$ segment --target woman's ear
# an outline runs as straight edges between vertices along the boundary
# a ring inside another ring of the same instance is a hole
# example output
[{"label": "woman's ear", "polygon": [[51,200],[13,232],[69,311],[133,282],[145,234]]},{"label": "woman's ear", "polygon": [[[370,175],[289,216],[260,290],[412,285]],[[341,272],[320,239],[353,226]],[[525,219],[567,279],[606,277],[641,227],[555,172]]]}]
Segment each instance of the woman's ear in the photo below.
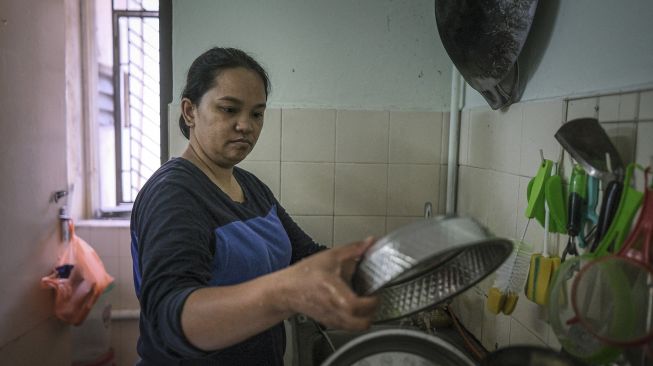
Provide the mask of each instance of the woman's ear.
[{"label": "woman's ear", "polygon": [[181,112],[187,126],[191,128],[195,126],[196,110],[195,105],[187,98],[182,98],[181,103]]}]

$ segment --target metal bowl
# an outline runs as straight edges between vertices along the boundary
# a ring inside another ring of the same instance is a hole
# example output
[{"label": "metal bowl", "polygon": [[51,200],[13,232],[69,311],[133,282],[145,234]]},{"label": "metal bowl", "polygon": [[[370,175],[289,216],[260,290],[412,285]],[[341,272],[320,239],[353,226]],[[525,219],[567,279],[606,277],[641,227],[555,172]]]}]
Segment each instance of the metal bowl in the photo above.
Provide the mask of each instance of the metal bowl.
[{"label": "metal bowl", "polygon": [[474,219],[467,217],[443,216],[423,220],[402,227],[390,233],[376,242],[365,254],[360,262],[352,280],[354,290],[361,295],[377,294],[381,301],[375,320],[376,323],[400,318],[431,307],[469,288],[496,270],[508,258],[514,245],[508,240],[495,237]]}]

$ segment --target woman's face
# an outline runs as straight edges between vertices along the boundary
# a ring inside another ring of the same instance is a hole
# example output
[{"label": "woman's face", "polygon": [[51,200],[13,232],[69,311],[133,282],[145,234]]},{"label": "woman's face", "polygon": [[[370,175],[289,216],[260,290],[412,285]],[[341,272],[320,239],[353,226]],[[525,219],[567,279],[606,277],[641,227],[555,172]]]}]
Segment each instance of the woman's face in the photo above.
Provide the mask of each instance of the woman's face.
[{"label": "woman's face", "polygon": [[259,137],[263,124],[264,113],[266,106],[266,95],[264,85],[260,76],[253,71],[241,67],[223,70],[216,78],[215,85],[202,96],[198,105],[194,105],[187,100],[182,101],[182,108],[186,117],[186,121],[190,121],[191,131],[190,142],[198,153],[206,157],[213,163],[223,168],[231,168],[245,158],[253,148]]}]

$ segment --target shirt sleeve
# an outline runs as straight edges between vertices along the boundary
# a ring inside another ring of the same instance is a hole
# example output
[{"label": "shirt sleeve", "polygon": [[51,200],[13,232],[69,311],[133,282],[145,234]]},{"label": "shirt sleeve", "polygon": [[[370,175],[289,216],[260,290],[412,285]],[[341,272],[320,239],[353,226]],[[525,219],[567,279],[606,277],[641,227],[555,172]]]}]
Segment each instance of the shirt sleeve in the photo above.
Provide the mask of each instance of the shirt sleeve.
[{"label": "shirt sleeve", "polygon": [[304,232],[290,216],[281,205],[277,201],[277,214],[291,242],[292,248],[291,265],[304,258],[327,248],[328,247],[316,243],[309,235]]},{"label": "shirt sleeve", "polygon": [[181,324],[181,314],[187,297],[197,289],[208,286],[211,276],[212,243],[211,231],[205,217],[198,215],[198,198],[182,186],[174,183],[156,185],[147,191],[135,207],[132,230],[137,240],[139,265],[141,274],[140,294],[139,298],[144,319],[141,324],[149,329],[145,330],[153,340],[152,344],[162,353],[172,358],[184,358],[202,356],[205,352],[193,346],[185,337]]}]

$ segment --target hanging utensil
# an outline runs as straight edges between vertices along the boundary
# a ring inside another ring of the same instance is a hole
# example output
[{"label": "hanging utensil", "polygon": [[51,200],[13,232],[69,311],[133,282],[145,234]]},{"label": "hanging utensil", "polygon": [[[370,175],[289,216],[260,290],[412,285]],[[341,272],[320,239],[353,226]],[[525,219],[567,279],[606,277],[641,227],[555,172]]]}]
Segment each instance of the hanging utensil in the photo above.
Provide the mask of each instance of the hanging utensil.
[{"label": "hanging utensil", "polygon": [[531,254],[529,271],[524,291],[527,298],[536,303],[543,305],[546,301],[548,285],[552,275],[553,265],[548,255],[548,238],[550,218],[548,206],[546,202],[545,192],[546,182],[550,179],[552,168],[554,164],[551,160],[547,160],[542,157],[542,162],[535,177],[534,176],[532,186],[529,191],[528,204],[525,214],[529,219],[533,217],[537,218],[536,209],[541,203],[544,207],[544,238],[541,251]]},{"label": "hanging utensil", "polygon": [[599,181],[596,177],[588,176],[587,179],[587,196],[586,194],[587,203],[583,210],[583,216],[581,220],[581,227],[578,239],[578,243],[581,248],[586,248],[589,244],[593,242],[593,236],[596,230],[596,226],[599,218],[596,212],[596,209],[598,201]]},{"label": "hanging utensil", "polygon": [[631,183],[636,165],[631,163],[627,168],[625,179],[626,193],[621,199],[616,217],[608,232],[599,245],[596,251],[570,258],[561,264],[551,283],[547,306],[548,319],[554,333],[565,350],[575,356],[594,364],[606,364],[613,360],[621,353],[620,349],[606,345],[592,335],[578,322],[569,322],[570,319],[574,319],[576,315],[570,301],[572,284],[576,276],[584,264],[609,254],[609,248],[614,247],[617,251],[621,246],[624,238],[630,227],[641,201],[642,193],[631,188]]},{"label": "hanging utensil", "polygon": [[436,0],[435,5],[435,16],[439,35],[444,47],[456,67],[470,86],[479,91],[493,109],[503,108],[519,100],[521,91],[519,85],[519,69],[517,60],[525,42],[533,20],[538,0],[501,0],[477,1]]},{"label": "hanging utensil", "polygon": [[570,191],[568,199],[568,216],[567,231],[569,239],[562,256],[562,261],[566,260],[567,255],[578,255],[578,251],[576,245],[576,237],[580,234],[581,226],[581,221],[583,214],[582,209],[585,203],[586,189],[586,173],[580,165],[575,165],[573,169],[570,184]]},{"label": "hanging utensil", "polygon": [[571,301],[578,321],[592,334],[603,342],[611,345],[627,347],[647,345],[653,338],[653,326],[651,322],[653,307],[652,299],[653,293],[653,187],[649,187],[648,180],[651,169],[649,166],[645,173],[645,189],[644,200],[639,218],[634,228],[616,255],[609,255],[588,264],[580,271],[573,284]]},{"label": "hanging utensil", "polygon": [[617,208],[623,186],[624,164],[617,150],[612,143],[608,135],[595,118],[580,118],[567,122],[555,133],[555,137],[563,147],[585,170],[589,175],[600,178],[606,185],[592,247],[594,251],[612,221]]},{"label": "hanging utensil", "polygon": [[[575,160],[581,165],[590,176],[596,177],[604,181],[623,180],[624,166],[622,159],[605,131],[596,119],[592,118],[579,118],[563,124],[554,135],[557,140],[561,145],[571,156]],[[609,156],[609,161],[605,157]],[[608,165],[611,165],[611,170]]]}]

